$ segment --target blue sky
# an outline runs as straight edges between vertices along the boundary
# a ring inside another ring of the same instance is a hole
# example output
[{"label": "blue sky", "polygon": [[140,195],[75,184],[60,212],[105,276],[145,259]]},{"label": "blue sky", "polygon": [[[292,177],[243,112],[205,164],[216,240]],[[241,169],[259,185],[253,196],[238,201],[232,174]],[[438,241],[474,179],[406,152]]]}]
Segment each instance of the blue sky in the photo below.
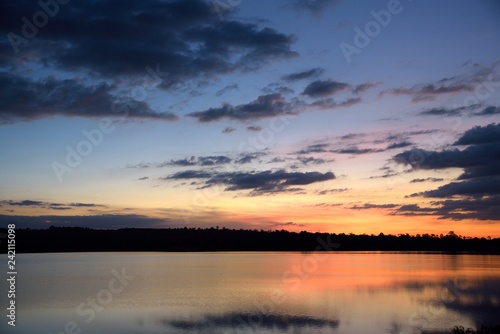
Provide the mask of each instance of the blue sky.
[{"label": "blue sky", "polygon": [[[106,228],[124,227],[215,226],[346,232],[445,233],[450,230],[466,235],[498,235],[498,193],[487,185],[500,185],[497,173],[500,119],[500,5],[495,1],[371,1],[311,0],[277,1],[164,1],[150,0],[139,3],[111,1],[72,1],[65,4],[47,0],[45,13],[41,5],[27,1],[3,4],[0,47],[0,223],[15,221],[24,226],[43,228],[54,225]],[[81,156],[68,165],[68,152],[73,151]],[[345,55],[345,44],[357,48],[356,54]],[[386,18],[387,23],[376,22],[375,15]],[[94,144],[84,133],[93,133]]]}]

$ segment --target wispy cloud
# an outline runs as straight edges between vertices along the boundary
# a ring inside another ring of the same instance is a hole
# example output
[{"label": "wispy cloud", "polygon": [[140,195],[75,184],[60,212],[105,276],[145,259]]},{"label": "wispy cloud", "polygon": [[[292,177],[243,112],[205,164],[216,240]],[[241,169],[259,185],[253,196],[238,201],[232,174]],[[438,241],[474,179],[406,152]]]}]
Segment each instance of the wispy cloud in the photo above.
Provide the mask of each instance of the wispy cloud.
[{"label": "wispy cloud", "polygon": [[283,79],[287,81],[295,81],[307,79],[314,78],[322,74],[325,70],[322,68],[311,68],[313,69],[306,70],[304,71],[291,73],[287,75],[283,76]]},{"label": "wispy cloud", "polygon": [[197,157],[191,156],[190,158],[186,158],[177,160],[171,160],[168,162],[160,164],[159,167],[167,166],[196,166],[194,165],[203,166],[211,166],[227,164],[232,161],[228,156],[203,156]]},{"label": "wispy cloud", "polygon": [[331,6],[335,6],[339,4],[343,0],[293,0],[289,5],[289,7],[298,11],[305,11],[310,13],[314,15],[320,15],[327,7]]},{"label": "wispy cloud", "polygon": [[81,203],[77,202],[69,203],[57,203],[41,201],[29,200],[2,200],[0,202],[2,205],[16,207],[24,207],[39,208],[57,210],[69,210],[75,208],[79,208],[83,207],[85,208],[102,207],[106,206],[92,203]]},{"label": "wispy cloud", "polygon": [[221,131],[222,133],[227,134],[231,133],[235,131],[236,131],[236,129],[231,127],[227,127]]},{"label": "wispy cloud", "polygon": [[328,189],[316,191],[316,194],[320,195],[324,195],[340,193],[345,192],[351,190],[348,188],[335,188],[331,189]]},{"label": "wispy cloud", "polygon": [[435,100],[439,96],[444,95],[455,94],[473,91],[473,86],[469,84],[459,83],[447,85],[437,84],[416,85],[408,88],[394,88],[385,90],[380,92],[379,96],[383,96],[388,94],[397,96],[400,95],[405,95],[410,96],[413,102],[426,101],[431,101]]},{"label": "wispy cloud", "polygon": [[221,96],[228,92],[233,90],[237,90],[239,89],[239,85],[236,83],[232,83],[234,84],[228,85],[226,86],[216,92],[216,96]]},{"label": "wispy cloud", "polygon": [[409,182],[411,183],[415,183],[432,182],[439,182],[445,180],[442,178],[429,177],[427,178],[419,178],[413,179]]},{"label": "wispy cloud", "polygon": [[248,125],[247,130],[251,131],[256,132],[262,131],[262,127],[260,126],[249,126]]}]

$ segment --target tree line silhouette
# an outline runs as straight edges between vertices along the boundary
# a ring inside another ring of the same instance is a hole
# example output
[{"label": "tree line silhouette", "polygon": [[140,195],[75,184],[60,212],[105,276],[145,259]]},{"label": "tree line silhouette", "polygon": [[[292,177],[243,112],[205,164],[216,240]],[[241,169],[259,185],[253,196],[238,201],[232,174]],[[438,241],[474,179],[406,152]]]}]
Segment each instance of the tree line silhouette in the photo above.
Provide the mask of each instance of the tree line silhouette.
[{"label": "tree line silhouette", "polygon": [[[21,253],[44,252],[73,252],[150,251],[304,251],[325,250],[325,247],[317,247],[322,243],[318,240],[339,244],[334,250],[343,251],[426,251],[449,252],[471,252],[500,254],[500,238],[461,237],[452,231],[444,235],[426,234],[411,235],[407,234],[387,235],[381,233],[377,235],[309,232],[292,232],[284,230],[260,230],[217,228],[178,228],[156,229],[129,228],[110,230],[103,230],[75,227],[51,227],[47,229],[16,229],[16,252]],[[6,253],[6,242],[2,242],[2,253]],[[5,233],[7,229],[0,229],[0,234]]]}]

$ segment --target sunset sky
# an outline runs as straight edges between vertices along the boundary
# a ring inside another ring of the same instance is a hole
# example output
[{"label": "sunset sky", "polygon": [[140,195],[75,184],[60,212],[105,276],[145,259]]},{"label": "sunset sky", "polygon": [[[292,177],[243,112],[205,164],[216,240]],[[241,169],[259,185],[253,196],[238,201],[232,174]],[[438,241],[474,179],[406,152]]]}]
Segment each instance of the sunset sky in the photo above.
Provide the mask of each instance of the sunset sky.
[{"label": "sunset sky", "polygon": [[460,235],[500,237],[500,3],[496,1],[432,1],[250,0],[41,1],[17,0],[0,4],[0,225],[16,222],[18,227],[83,226],[98,228],[143,227],[219,227],[346,233],[446,233],[451,230]]}]

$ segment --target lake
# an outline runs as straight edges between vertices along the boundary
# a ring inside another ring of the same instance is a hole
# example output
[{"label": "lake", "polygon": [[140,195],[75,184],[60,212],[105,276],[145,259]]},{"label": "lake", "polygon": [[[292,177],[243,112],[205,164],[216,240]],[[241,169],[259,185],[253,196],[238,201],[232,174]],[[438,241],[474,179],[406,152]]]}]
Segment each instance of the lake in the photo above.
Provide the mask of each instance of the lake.
[{"label": "lake", "polygon": [[[138,253],[77,253],[17,254],[16,328],[8,326],[5,314],[0,327],[1,333],[93,333],[121,334],[172,333],[418,333],[447,330],[459,325],[466,327],[500,323],[500,255],[364,252],[299,253],[295,252]],[[7,305],[6,284],[4,280],[1,297],[2,305]]]}]

